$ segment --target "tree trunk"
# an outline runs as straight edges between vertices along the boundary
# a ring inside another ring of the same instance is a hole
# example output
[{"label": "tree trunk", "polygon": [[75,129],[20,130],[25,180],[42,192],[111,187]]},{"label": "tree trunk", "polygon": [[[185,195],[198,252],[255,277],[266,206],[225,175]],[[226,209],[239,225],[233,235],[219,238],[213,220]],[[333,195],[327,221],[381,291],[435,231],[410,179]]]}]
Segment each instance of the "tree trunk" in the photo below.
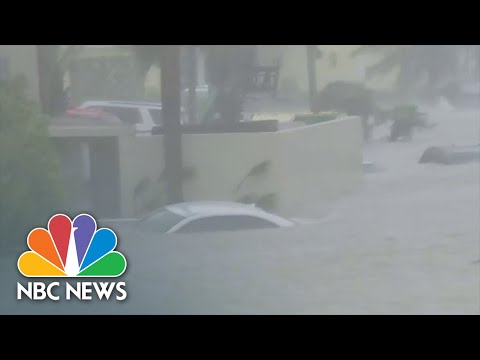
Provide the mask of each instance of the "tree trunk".
[{"label": "tree trunk", "polygon": [[196,47],[193,45],[189,45],[187,49],[188,65],[188,104],[187,102],[188,122],[191,123],[197,123],[196,102],[196,98],[197,76],[197,64]]},{"label": "tree trunk", "polygon": [[169,204],[183,202],[182,183],[182,150],[181,133],[180,110],[181,105],[180,82],[180,45],[167,45],[161,55],[161,90],[163,118],[165,130],[164,134],[165,167],[167,191],[167,201]]},{"label": "tree trunk", "polygon": [[316,45],[306,45],[307,59],[307,69],[308,75],[309,91],[310,105],[310,109],[313,113],[315,97],[317,92],[316,61],[316,56],[317,50]]},{"label": "tree trunk", "polygon": [[67,106],[63,85],[63,73],[58,63],[58,57],[59,45],[36,45],[37,53],[38,78],[39,84],[39,95],[43,113],[54,116],[61,115],[66,110]]},{"label": "tree trunk", "polygon": [[49,113],[50,107],[50,87],[49,74],[50,70],[47,52],[49,51],[48,46],[44,45],[36,45],[37,59],[38,74],[39,90],[40,103],[43,113]]}]

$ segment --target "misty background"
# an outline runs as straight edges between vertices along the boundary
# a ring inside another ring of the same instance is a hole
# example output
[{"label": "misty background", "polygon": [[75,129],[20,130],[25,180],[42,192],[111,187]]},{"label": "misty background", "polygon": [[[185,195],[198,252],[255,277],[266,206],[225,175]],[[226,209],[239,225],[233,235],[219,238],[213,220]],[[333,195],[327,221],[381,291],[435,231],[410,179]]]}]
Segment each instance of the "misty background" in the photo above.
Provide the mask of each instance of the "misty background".
[{"label": "misty background", "polygon": [[[0,249],[1,313],[234,314],[478,314],[480,307],[479,269],[480,49],[478,45],[17,45],[0,45]],[[27,234],[35,227],[46,227],[49,218],[58,211],[73,217],[82,212],[93,214],[100,228],[115,221],[113,228],[119,238],[117,249],[125,254],[128,262],[127,274],[116,280],[127,282],[128,299],[124,302],[36,302],[16,299],[16,281],[28,282],[16,269],[17,257],[26,250]],[[287,219],[302,219],[289,228],[180,234],[147,233],[128,224],[166,205],[194,201],[233,201],[257,206]]]}]

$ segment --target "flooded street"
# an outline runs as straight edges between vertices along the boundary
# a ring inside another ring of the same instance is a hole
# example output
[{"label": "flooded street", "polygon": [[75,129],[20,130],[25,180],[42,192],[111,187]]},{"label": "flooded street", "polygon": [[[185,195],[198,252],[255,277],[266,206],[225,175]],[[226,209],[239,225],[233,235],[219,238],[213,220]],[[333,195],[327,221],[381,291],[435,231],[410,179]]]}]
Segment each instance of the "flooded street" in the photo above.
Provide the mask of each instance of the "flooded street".
[{"label": "flooded street", "polygon": [[479,163],[453,165],[417,164],[424,149],[433,145],[469,145],[478,143],[479,125],[478,112],[462,113],[431,114],[438,126],[432,130],[417,134],[411,143],[385,143],[378,139],[365,147],[365,157],[377,164],[384,171],[366,175],[360,191],[330,205],[329,213],[319,224],[283,231],[247,233],[230,235],[197,236],[193,239],[177,237],[157,245],[159,258],[156,264],[141,264],[149,269],[131,286],[144,294],[156,292],[157,296],[145,296],[140,300],[142,313],[211,313],[392,314],[478,314],[480,306],[479,260]]},{"label": "flooded street", "polygon": [[480,314],[480,45],[0,45],[0,232],[0,314],[121,314],[160,315],[369,314]]},{"label": "flooded street", "polygon": [[61,313],[204,314],[478,314],[480,305],[479,260],[479,163],[449,166],[416,163],[426,146],[447,144],[475,144],[478,140],[478,113],[466,114],[444,114],[444,118],[437,117],[438,125],[435,129],[418,134],[411,143],[383,143],[380,136],[365,148],[365,156],[380,167],[382,171],[365,175],[363,185],[357,192],[330,205],[328,213],[318,224],[288,229],[195,235],[174,235],[156,239],[124,234],[121,247],[130,263],[125,278],[129,298],[114,307],[107,302],[93,303],[16,302],[13,295],[15,283],[6,268],[11,262],[3,262],[5,289],[12,289],[9,297],[4,291],[2,312],[23,313]]}]

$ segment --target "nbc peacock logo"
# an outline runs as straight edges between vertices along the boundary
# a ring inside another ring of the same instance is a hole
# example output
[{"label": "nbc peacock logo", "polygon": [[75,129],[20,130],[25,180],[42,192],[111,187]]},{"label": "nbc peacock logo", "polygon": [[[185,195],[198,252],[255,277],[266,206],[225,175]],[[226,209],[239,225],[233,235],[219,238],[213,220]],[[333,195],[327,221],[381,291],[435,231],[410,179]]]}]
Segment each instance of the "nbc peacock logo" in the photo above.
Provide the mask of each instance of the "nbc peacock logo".
[{"label": "nbc peacock logo", "polygon": [[64,214],[56,214],[48,221],[48,229],[40,228],[33,229],[28,235],[27,244],[31,251],[24,252],[19,258],[17,265],[21,274],[28,277],[119,277],[125,272],[127,263],[125,257],[120,253],[114,250],[117,245],[117,236],[111,229],[105,228],[97,229],[96,220],[89,214],[80,214],[72,220]]}]

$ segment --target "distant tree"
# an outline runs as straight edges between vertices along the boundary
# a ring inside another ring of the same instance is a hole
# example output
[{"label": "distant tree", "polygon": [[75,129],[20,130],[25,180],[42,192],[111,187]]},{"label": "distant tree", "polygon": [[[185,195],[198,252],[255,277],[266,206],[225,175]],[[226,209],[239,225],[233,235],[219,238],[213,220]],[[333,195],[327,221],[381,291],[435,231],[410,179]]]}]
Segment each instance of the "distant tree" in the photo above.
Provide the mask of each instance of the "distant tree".
[{"label": "distant tree", "polygon": [[426,128],[428,127],[426,114],[419,112],[418,107],[414,105],[402,105],[394,107],[391,112],[391,117],[393,122],[391,128],[389,139],[390,143],[396,141],[400,138],[404,138],[408,140],[411,140],[413,133],[415,129]]},{"label": "distant tree", "polygon": [[422,88],[427,96],[434,96],[439,87],[453,75],[458,68],[458,47],[454,45],[363,45],[353,52],[351,56],[357,56],[365,54],[381,54],[381,59],[367,69],[367,77],[372,77],[389,73],[396,69],[399,71],[396,83],[396,89],[401,94],[405,94],[417,87]]},{"label": "distant tree", "polygon": [[370,136],[370,130],[369,120],[371,116],[375,116],[376,112],[376,106],[373,92],[365,87],[363,84],[339,81],[327,84],[324,88],[315,95],[312,104],[312,112],[317,113],[327,111],[336,111],[345,113],[351,116],[358,116],[362,119],[364,140],[368,140]]},{"label": "distant tree", "polygon": [[64,86],[64,77],[70,65],[77,55],[83,49],[84,45],[36,45],[37,53],[39,85],[40,99],[43,112],[48,115],[55,116],[64,113],[68,105],[68,95]]},{"label": "distant tree", "polygon": [[206,75],[208,84],[216,89],[218,94],[217,101],[213,103],[215,107],[214,112],[220,115],[219,121],[226,122],[236,122],[241,120],[241,116],[243,105],[243,98],[248,90],[250,77],[254,59],[254,45],[208,45],[199,47],[206,55]]},{"label": "distant tree", "polygon": [[[252,62],[252,50],[254,46],[250,45],[196,45],[206,56],[206,63],[205,68],[207,82],[215,91],[218,97],[212,104],[214,107],[210,113],[219,113],[221,121],[238,121],[241,117],[243,96],[247,85],[248,77],[245,72],[246,66]],[[162,50],[163,52],[168,45],[131,45],[135,55],[140,82],[144,82],[150,68],[155,65],[160,66]],[[185,64],[190,64],[186,60]]]}]

